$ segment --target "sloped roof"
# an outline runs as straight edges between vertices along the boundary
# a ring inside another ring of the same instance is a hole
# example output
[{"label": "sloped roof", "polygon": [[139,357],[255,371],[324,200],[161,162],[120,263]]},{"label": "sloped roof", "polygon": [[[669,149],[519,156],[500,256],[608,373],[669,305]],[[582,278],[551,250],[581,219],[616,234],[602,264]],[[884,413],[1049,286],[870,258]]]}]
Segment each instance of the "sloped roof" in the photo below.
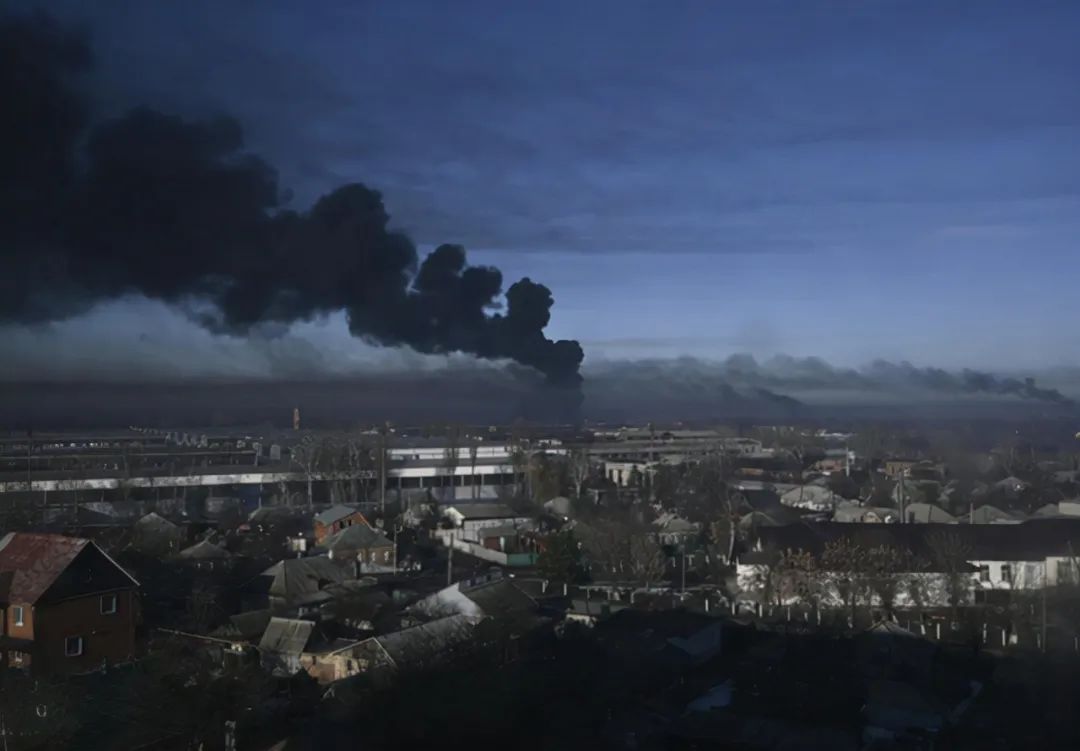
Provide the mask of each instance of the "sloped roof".
[{"label": "sloped roof", "polygon": [[305,558],[293,558],[280,561],[264,571],[262,577],[272,577],[272,582],[268,590],[271,595],[284,598],[290,601],[295,601],[320,591],[320,582],[340,583],[346,580],[346,573],[336,564],[326,557],[316,556]]},{"label": "sloped roof", "polygon": [[232,554],[227,550],[220,546],[207,540],[203,540],[180,551],[177,555],[182,558],[194,560],[210,560],[231,558]]},{"label": "sloped roof", "polygon": [[348,517],[354,514],[358,513],[358,509],[349,506],[341,505],[335,505],[315,515],[314,520],[325,525],[329,525]]},{"label": "sloped roof", "polygon": [[982,524],[998,522],[1012,522],[1019,521],[1017,517],[992,505],[987,504],[976,508],[969,516],[969,520],[973,523]]},{"label": "sloped roof", "polygon": [[354,524],[330,535],[319,544],[318,548],[333,551],[352,551],[378,547],[390,547],[394,544],[385,535],[365,524]]},{"label": "sloped roof", "polygon": [[0,538],[0,572],[13,572],[8,595],[9,602],[34,603],[45,593],[57,578],[91,542],[86,539],[53,534],[38,534],[15,532]]},{"label": "sloped roof", "polygon": [[259,651],[291,655],[298,655],[303,652],[311,637],[315,625],[312,621],[272,617],[269,622],[258,645]]},{"label": "sloped roof", "polygon": [[373,638],[383,649],[396,666],[418,662],[436,657],[445,650],[468,639],[471,635],[478,619],[474,617],[459,614],[452,615],[410,628],[378,636]]},{"label": "sloped roof", "polygon": [[953,516],[940,507],[933,504],[925,503],[912,503],[904,507],[904,511],[905,521],[913,520],[918,523],[950,523],[958,520]]},{"label": "sloped roof", "polygon": [[237,633],[242,637],[251,639],[264,633],[271,619],[271,611],[267,609],[261,609],[239,613],[230,617],[230,623]]},{"label": "sloped roof", "polygon": [[137,531],[144,532],[150,531],[155,532],[165,532],[174,533],[180,531],[177,525],[154,512],[150,512],[138,519],[133,526]]}]

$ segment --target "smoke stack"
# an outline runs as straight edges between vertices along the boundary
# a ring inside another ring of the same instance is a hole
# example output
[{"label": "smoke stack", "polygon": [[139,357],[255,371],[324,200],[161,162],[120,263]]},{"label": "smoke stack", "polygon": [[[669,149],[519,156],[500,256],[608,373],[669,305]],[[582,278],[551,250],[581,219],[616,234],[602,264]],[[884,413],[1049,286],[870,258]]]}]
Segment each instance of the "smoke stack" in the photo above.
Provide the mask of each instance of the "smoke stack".
[{"label": "smoke stack", "polygon": [[293,430],[296,431],[300,430],[301,423],[300,412],[299,408],[295,407],[293,411]]}]

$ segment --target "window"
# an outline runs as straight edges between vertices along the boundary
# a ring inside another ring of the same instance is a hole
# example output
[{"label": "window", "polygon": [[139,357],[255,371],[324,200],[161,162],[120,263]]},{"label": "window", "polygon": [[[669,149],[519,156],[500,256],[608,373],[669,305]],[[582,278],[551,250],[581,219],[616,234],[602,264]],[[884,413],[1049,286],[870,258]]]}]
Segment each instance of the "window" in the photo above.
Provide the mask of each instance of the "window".
[{"label": "window", "polygon": [[107,595],[103,595],[100,599],[100,614],[115,614],[117,611],[117,597],[114,593]]},{"label": "window", "polygon": [[72,636],[65,639],[65,655],[69,657],[75,657],[83,655],[83,638],[80,636]]},{"label": "window", "polygon": [[14,626],[25,626],[24,615],[24,608],[21,606],[12,606],[12,621]]},{"label": "window", "polygon": [[980,582],[990,582],[990,569],[989,565],[984,564],[979,566],[979,578]]},{"label": "window", "polygon": [[1012,578],[1012,569],[1010,564],[1005,563],[1001,565],[1001,580],[1004,582],[1011,582]]}]

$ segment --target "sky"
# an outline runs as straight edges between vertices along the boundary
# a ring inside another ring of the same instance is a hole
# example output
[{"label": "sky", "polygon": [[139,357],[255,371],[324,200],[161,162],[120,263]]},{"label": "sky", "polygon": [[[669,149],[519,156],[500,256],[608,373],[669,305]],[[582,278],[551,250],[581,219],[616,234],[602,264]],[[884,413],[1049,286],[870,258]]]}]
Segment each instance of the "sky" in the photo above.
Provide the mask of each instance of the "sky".
[{"label": "sky", "polygon": [[[275,164],[298,209],[345,181],[361,181],[382,191],[395,224],[426,249],[445,242],[465,244],[471,261],[495,264],[510,281],[526,274],[550,287],[556,299],[548,335],[581,340],[588,364],[607,359],[789,353],[852,366],[880,357],[948,368],[1021,369],[1078,364],[1080,302],[1072,284],[1080,273],[1080,44],[1080,2],[801,2],[474,1],[138,2],[53,0],[49,10],[90,30],[97,60],[94,95],[114,114],[141,103],[193,118],[227,112],[244,124],[247,146]],[[121,358],[132,350],[215,352],[225,364],[238,345],[197,329],[163,306],[128,299],[69,322],[2,334],[14,351],[44,342],[69,353],[74,345]],[[289,338],[325,352],[384,357],[349,338],[342,315],[301,326]]]}]

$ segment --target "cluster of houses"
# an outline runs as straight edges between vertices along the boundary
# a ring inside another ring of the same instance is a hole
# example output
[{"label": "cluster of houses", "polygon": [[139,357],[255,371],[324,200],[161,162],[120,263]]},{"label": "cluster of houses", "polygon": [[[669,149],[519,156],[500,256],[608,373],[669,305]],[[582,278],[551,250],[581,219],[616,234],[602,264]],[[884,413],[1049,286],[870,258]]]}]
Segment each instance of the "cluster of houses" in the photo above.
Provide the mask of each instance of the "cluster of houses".
[{"label": "cluster of houses", "polygon": [[[148,632],[168,633],[198,642],[228,660],[258,660],[270,673],[291,674],[303,669],[323,684],[429,657],[467,639],[473,628],[495,613],[505,616],[536,612],[536,603],[485,558],[501,556],[503,563],[536,540],[534,521],[498,504],[480,503],[448,507],[435,535],[444,545],[481,554],[461,557],[474,562],[471,574],[445,587],[450,564],[433,574],[422,575],[417,546],[398,538],[404,527],[388,530],[370,522],[359,508],[338,504],[315,512],[293,507],[268,507],[257,510],[227,532],[203,520],[195,524],[150,511],[129,524],[120,538],[116,526],[84,528],[85,535],[12,531],[0,540],[0,659],[4,666],[46,674],[84,673],[133,660]],[[415,540],[418,531],[409,529],[404,537]]]}]

